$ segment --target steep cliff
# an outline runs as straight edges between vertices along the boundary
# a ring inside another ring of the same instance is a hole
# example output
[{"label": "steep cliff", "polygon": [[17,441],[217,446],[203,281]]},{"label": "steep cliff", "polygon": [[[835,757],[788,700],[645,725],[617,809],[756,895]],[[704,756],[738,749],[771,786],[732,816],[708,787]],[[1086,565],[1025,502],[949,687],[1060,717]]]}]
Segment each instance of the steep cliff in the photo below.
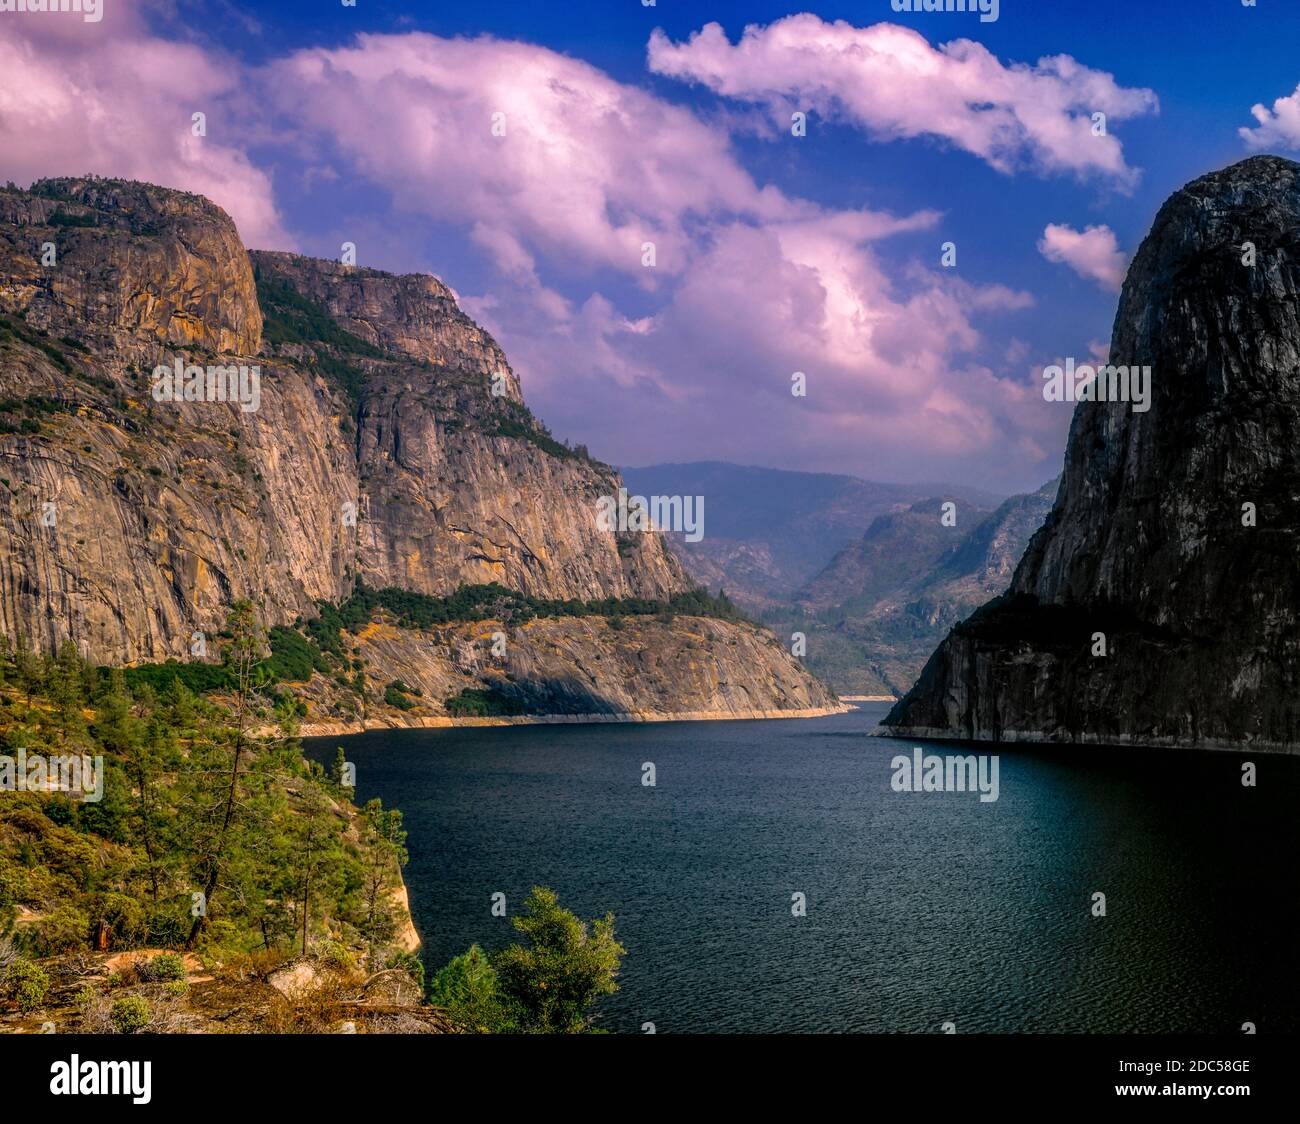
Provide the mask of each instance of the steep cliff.
[{"label": "steep cliff", "polygon": [[1300,164],[1268,156],[1253,158],[1190,183],[1166,201],[1130,266],[1118,308],[1110,351],[1113,365],[1151,365],[1151,409],[1137,412],[1131,402],[1080,402],[1075,406],[1060,491],[1051,516],[1031,542],[1007,593],[958,626],[932,657],[916,687],[890,712],[886,726],[920,736],[1100,742],[1295,750],[1299,747],[1300,570],[1296,567],[1300,461]]},{"label": "steep cliff", "polygon": [[[621,484],[614,469],[554,440],[524,405],[517,380],[496,342],[458,309],[452,291],[431,276],[396,276],[281,253],[246,253],[225,213],[201,197],[125,181],[62,178],[0,193],[0,627],[48,650],[70,637],[90,656],[110,663],[189,659],[195,633],[217,634],[232,600],[250,598],[269,627],[315,616],[318,602],[340,603],[358,586],[395,587],[437,597],[490,581],[535,597],[592,602],[621,599],[667,600],[693,587],[658,533],[613,533],[598,526],[594,504]],[[158,399],[154,368],[172,364],[258,369],[258,402]],[[764,681],[793,677],[804,696],[831,704],[826,692],[779,649],[763,643]],[[734,645],[719,641],[709,654],[726,680]],[[727,638],[754,631],[742,622],[718,621]],[[756,699],[756,709],[788,708],[778,694]]]}]

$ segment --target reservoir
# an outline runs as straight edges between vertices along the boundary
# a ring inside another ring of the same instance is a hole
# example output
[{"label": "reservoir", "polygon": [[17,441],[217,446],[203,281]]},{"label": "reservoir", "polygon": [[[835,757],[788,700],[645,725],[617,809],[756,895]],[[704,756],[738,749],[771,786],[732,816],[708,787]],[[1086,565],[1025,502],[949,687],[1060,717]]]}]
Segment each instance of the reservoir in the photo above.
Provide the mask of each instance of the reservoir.
[{"label": "reservoir", "polygon": [[[820,719],[401,730],[308,740],[308,754],[328,766],[340,744],[357,768],[357,804],[376,796],[404,812],[411,860],[404,873],[430,973],[475,942],[492,951],[515,939],[509,920],[491,916],[492,894],[503,892],[513,913],[534,884],[550,886],[583,919],[613,911],[625,955],[620,991],[600,1002],[601,1026],[615,1032],[767,1032],[937,1033],[950,1021],[959,1033],[1095,1032],[1240,1034],[1248,1021],[1262,1034],[1300,1031],[1300,981],[1294,927],[1300,884],[1300,758],[1149,749],[941,743],[869,737],[889,704],[867,702],[850,713]],[[932,754],[998,754],[998,798],[988,803],[969,792],[899,792],[891,788],[891,759],[920,750]],[[1246,759],[1258,767],[1255,787],[1240,783]],[[645,763],[653,763],[654,787],[642,784]],[[791,907],[803,894],[805,916]]]}]

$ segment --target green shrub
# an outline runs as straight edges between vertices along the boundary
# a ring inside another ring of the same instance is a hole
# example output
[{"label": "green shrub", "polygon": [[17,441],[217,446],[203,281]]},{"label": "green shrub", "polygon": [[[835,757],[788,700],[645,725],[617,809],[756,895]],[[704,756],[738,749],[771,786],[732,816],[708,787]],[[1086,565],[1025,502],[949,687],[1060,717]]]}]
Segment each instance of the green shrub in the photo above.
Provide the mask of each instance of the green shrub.
[{"label": "green shrub", "polygon": [[128,996],[113,1001],[110,1013],[111,1023],[120,1034],[131,1034],[147,1026],[152,1018],[148,1002],[140,996]]},{"label": "green shrub", "polygon": [[155,982],[185,980],[188,974],[182,955],[174,953],[163,953],[149,959],[141,959],[136,965],[136,973],[143,982]]},{"label": "green shrub", "polygon": [[326,940],[319,945],[316,953],[318,960],[332,967],[349,972],[355,972],[358,966],[355,955],[343,945],[336,941]]},{"label": "green shrub", "polygon": [[4,991],[17,1002],[19,1010],[24,1013],[29,1013],[37,1009],[44,1003],[50,987],[49,975],[38,965],[22,958],[10,964],[4,976]]},{"label": "green shrub", "polygon": [[423,993],[426,987],[426,977],[424,965],[417,954],[403,950],[393,953],[388,960],[387,968],[398,968],[406,971],[417,984]]},{"label": "green shrub", "polygon": [[445,700],[446,709],[450,715],[483,717],[517,715],[524,713],[525,707],[519,699],[505,694],[496,688],[479,689],[465,688],[460,693]]},{"label": "green shrub", "polygon": [[462,1029],[476,1032],[575,1033],[592,1031],[592,1005],[602,996],[618,990],[615,980],[625,950],[615,939],[612,915],[587,923],[559,905],[554,891],[535,886],[524,904],[524,912],[511,922],[528,943],[515,944],[489,958],[476,944],[434,975],[428,990],[429,1003],[440,1008]]},{"label": "green shrub", "polygon": [[453,1022],[462,1029],[480,1033],[489,1032],[498,1033],[513,1029],[506,1015],[498,990],[496,974],[487,956],[479,946],[474,945],[466,952],[456,957],[434,975],[427,992],[430,1004],[442,1009]]},{"label": "green shrub", "polygon": [[411,710],[416,704],[405,695],[395,686],[390,685],[386,688],[384,697],[386,704],[402,710]]},{"label": "green shrub", "polygon": [[615,980],[625,949],[615,939],[612,914],[587,924],[559,905],[555,892],[543,887],[534,887],[524,905],[524,913],[511,919],[516,930],[527,939],[528,945],[513,945],[492,958],[499,992],[512,1021],[523,1031],[537,1033],[576,1033],[591,1029],[591,1006],[599,997],[618,990]]},{"label": "green shrub", "polygon": [[44,957],[87,948],[89,941],[90,920],[86,913],[71,905],[60,905],[33,927],[30,934],[30,947]]}]

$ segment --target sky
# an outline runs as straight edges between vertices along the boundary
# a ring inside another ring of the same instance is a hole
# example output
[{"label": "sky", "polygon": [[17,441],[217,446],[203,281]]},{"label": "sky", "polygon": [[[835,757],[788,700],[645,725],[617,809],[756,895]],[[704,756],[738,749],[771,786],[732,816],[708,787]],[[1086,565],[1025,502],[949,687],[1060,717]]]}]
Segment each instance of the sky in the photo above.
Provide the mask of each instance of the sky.
[{"label": "sky", "polygon": [[[362,266],[439,275],[506,350],[532,408],[554,432],[619,465],[712,459],[901,482],[952,481],[1002,492],[1033,489],[1060,471],[1072,403],[1044,401],[1042,367],[1072,357],[1082,364],[1106,355],[1123,270],[1165,197],[1191,179],[1261,151],[1300,158],[1300,5],[1291,0],[1001,1],[997,14],[895,11],[903,0],[808,5],[625,0],[435,4],[329,0],[102,0],[102,16],[6,10],[15,0],[0,0],[0,177],[25,186],[39,177],[91,173],[140,179],[206,194],[232,215],[246,244],[337,259],[350,241]],[[206,135],[194,136],[193,113],[204,113]]]}]

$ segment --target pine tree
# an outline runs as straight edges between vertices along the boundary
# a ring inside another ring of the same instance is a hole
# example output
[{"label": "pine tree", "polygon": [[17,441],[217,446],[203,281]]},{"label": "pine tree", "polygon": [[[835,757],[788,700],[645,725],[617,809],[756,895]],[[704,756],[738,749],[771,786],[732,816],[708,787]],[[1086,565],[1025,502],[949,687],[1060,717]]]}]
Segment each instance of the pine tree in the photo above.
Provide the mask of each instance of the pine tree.
[{"label": "pine tree", "polygon": [[204,909],[194,918],[186,944],[186,949],[193,949],[207,921],[210,908],[218,886],[237,810],[241,773],[257,678],[254,671],[264,652],[264,643],[250,602],[244,600],[233,603],[227,619],[227,628],[233,637],[226,657],[235,689],[229,772],[219,815],[220,825],[213,843],[200,860]]}]

